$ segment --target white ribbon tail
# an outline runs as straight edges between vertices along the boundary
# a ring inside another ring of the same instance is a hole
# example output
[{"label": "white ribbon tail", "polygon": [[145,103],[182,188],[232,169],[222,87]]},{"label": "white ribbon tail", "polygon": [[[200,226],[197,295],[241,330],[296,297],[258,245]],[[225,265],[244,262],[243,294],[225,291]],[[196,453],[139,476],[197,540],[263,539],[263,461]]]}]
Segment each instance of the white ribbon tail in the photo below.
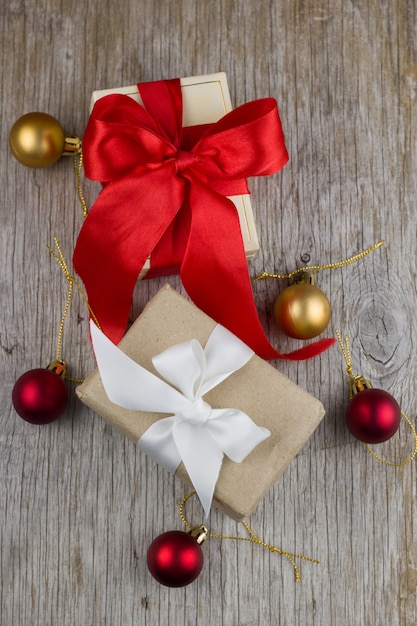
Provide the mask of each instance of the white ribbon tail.
[{"label": "white ribbon tail", "polygon": [[204,509],[206,517],[209,513],[216,483],[218,478],[224,455],[214,439],[211,436],[205,425],[194,424],[188,421],[181,420],[174,423],[173,435],[179,453],[192,483],[198,495]]},{"label": "white ribbon tail", "polygon": [[109,399],[114,403],[126,409],[164,413],[174,413],[186,409],[192,402],[175,389],[141,366],[125,354],[102,333],[92,320],[90,324],[92,341],[97,363],[104,388]]}]

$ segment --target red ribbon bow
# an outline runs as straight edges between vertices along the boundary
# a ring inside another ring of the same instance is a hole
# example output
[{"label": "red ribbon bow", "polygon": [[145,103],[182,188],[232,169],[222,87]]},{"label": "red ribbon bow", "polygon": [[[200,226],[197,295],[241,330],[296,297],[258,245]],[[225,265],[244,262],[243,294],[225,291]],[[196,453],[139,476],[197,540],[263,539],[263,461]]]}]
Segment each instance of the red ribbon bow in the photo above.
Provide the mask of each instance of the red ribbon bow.
[{"label": "red ribbon bow", "polygon": [[138,84],[144,108],[129,97],[115,94],[99,99],[94,106],[82,141],[86,176],[105,185],[88,215],[79,234],[73,257],[74,267],[84,282],[91,306],[105,334],[116,343],[123,337],[130,311],[133,289],[146,259],[151,256],[152,267],[179,265],[182,282],[189,295],[197,306],[240,338],[264,359],[284,358],[303,359],[322,353],[334,340],[324,340],[283,356],[270,345],[262,328],[255,306],[237,212],[233,202],[225,196],[247,192],[245,180],[248,176],[273,174],[282,168],[288,159],[276,101],[269,97],[240,106],[215,123],[202,127],[182,128],[182,97],[179,79]]}]

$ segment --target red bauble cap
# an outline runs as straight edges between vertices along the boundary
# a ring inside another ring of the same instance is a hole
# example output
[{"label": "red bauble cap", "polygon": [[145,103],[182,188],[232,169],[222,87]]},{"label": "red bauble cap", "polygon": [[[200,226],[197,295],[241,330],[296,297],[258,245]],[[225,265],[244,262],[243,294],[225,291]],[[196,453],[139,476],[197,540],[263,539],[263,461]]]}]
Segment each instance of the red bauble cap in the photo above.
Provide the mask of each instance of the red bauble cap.
[{"label": "red bauble cap", "polygon": [[346,414],[346,423],[352,435],[361,441],[370,444],[374,444],[381,443],[389,439],[395,434],[399,427],[401,419],[401,410],[397,402],[389,393],[379,389],[369,388],[358,392],[350,401],[347,407]]},{"label": "red bauble cap", "polygon": [[47,424],[59,418],[64,411],[67,403],[68,396],[66,387],[62,378],[51,370],[39,368],[31,370],[23,374],[15,383],[12,394],[12,399],[15,410],[21,418],[30,423],[40,425]]},{"label": "red bauble cap", "polygon": [[201,572],[203,565],[203,553],[201,548],[195,537],[188,533],[174,530],[166,532],[160,535],[154,540],[149,548],[147,558],[147,562],[149,570],[153,577],[160,583],[169,587],[181,587],[189,584],[195,580]]}]

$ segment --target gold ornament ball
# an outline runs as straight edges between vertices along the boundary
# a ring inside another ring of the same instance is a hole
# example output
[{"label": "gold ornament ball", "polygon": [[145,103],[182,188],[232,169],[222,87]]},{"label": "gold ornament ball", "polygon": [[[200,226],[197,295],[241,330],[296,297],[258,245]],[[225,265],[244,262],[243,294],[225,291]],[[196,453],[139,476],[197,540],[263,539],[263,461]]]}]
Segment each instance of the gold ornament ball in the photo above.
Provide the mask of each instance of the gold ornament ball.
[{"label": "gold ornament ball", "polygon": [[34,112],[24,115],[16,121],[11,130],[9,139],[11,151],[16,159],[21,163],[26,166],[34,168],[43,168],[51,165],[57,161],[61,156],[64,150],[65,142],[65,133],[58,121],[53,117],[48,114],[39,112]]},{"label": "gold ornament ball", "polygon": [[278,325],[283,332],[290,337],[304,340],[313,338],[322,333],[327,326],[329,322],[331,314],[331,307],[328,299],[321,289],[314,285],[303,283],[296,283],[283,290],[275,301],[274,310],[274,316]]}]

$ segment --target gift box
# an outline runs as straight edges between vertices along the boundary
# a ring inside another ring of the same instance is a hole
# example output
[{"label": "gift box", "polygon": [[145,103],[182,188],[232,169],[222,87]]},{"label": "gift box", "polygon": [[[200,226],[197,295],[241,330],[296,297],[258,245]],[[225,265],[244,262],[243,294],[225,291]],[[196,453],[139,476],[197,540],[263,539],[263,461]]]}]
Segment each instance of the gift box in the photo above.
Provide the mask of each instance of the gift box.
[{"label": "gift box", "polygon": [[[184,128],[203,126],[216,122],[233,109],[226,75],[223,71],[215,74],[181,78],[180,80],[183,102],[183,117],[182,124]],[[252,258],[259,249],[258,239],[251,201],[248,193],[228,196],[236,207],[239,218],[243,242],[247,259]],[[100,98],[113,94],[127,95],[139,104],[144,105],[136,84],[131,86],[94,91],[91,100],[91,109]],[[151,264],[150,258],[148,258],[139,274],[139,278],[144,278],[149,272]],[[153,276],[173,273],[172,268],[165,268],[153,272]]]},{"label": "gift box", "polygon": [[[270,432],[270,436],[262,441],[239,463],[233,461],[225,455],[222,464],[214,492],[213,504],[238,521],[249,515],[272,486],[314,431],[324,416],[324,408],[320,402],[259,357],[252,355],[244,365],[213,388],[204,396],[204,400],[214,409],[231,407],[246,414],[257,426]],[[195,339],[204,347],[217,324],[189,301],[166,285],[150,301],[119,344],[121,351],[152,374],[159,376],[152,360],[155,356],[173,346]],[[76,391],[82,401],[136,443],[140,440],[148,429],[164,417],[157,413],[124,409],[109,400],[98,369],[96,368]],[[175,473],[185,482],[190,484],[189,477],[182,462]]]},{"label": "gift box", "polygon": [[[288,155],[276,100],[270,96],[246,103],[224,114],[230,105],[224,74],[194,79],[174,79],[141,83],[127,90],[135,94],[135,98],[113,90],[97,95],[83,137],[83,160],[86,177],[101,183],[102,187],[78,234],[73,256],[74,269],[84,283],[89,304],[106,336],[117,344],[124,335],[130,314],[133,293],[140,273],[144,278],[179,273],[184,289],[195,305],[246,343],[262,358],[273,359],[284,357],[269,342],[259,318],[254,299],[242,232],[242,224],[249,227],[253,220],[247,210],[241,220],[230,196],[240,195],[244,207],[248,207],[247,177],[274,175],[287,163]],[[309,348],[300,349],[287,358],[308,358],[324,349]],[[207,111],[213,111],[213,121],[208,121]],[[255,241],[251,230],[246,243]],[[208,92],[216,95],[208,100]]]}]

